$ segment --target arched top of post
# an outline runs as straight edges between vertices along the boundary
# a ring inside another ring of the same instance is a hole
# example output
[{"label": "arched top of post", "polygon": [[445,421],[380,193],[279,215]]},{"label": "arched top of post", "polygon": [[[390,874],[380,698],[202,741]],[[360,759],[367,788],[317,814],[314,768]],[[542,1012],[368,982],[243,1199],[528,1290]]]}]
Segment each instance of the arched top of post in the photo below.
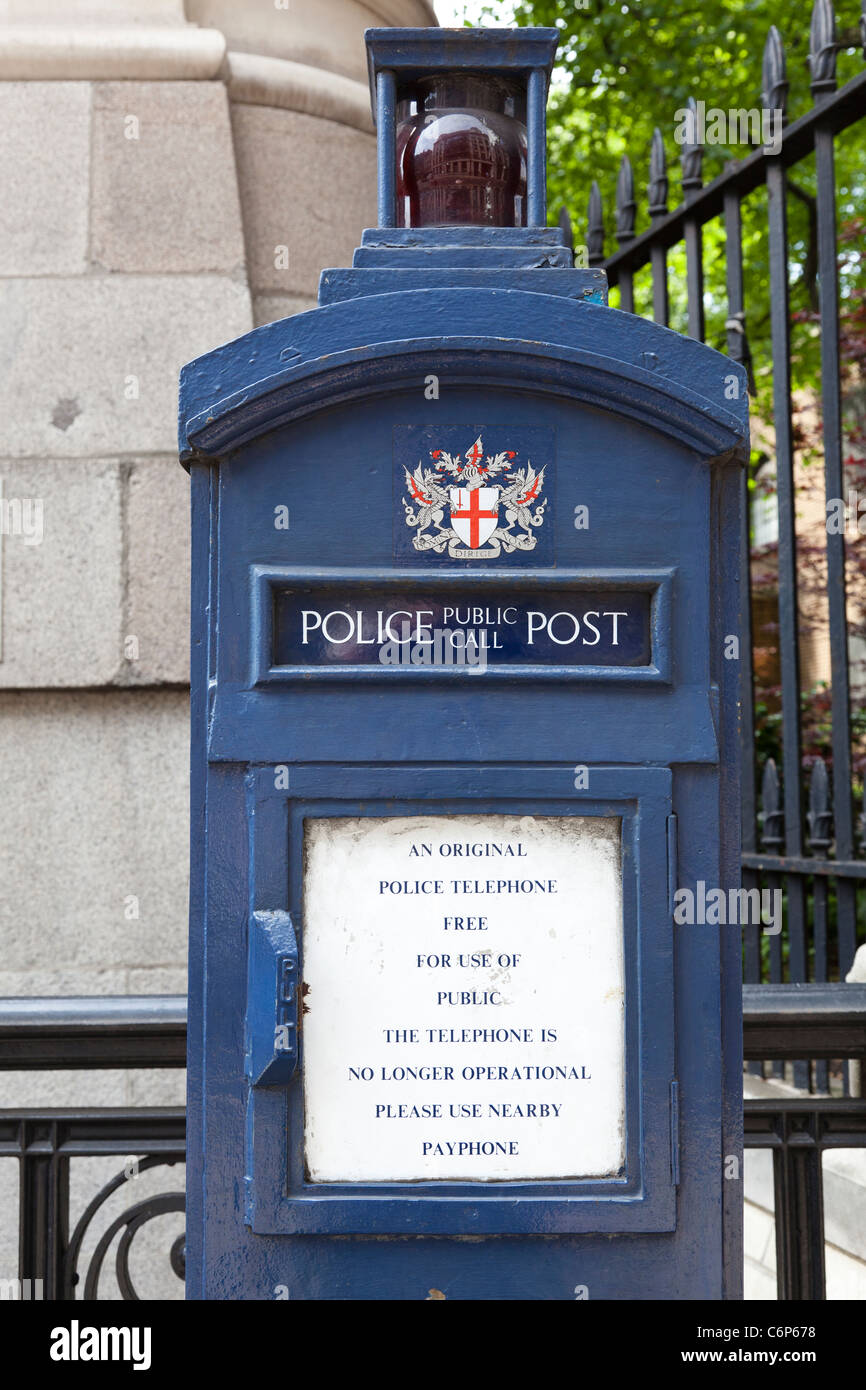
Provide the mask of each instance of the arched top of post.
[{"label": "arched top of post", "polygon": [[562,396],[639,421],[709,460],[742,461],[748,437],[746,376],[742,367],[709,347],[643,319],[595,304],[520,289],[450,289],[405,291],[340,302],[264,326],[189,363],[182,371],[180,401],[180,453],[184,463],[195,457],[218,458],[293,420],[351,400],[421,388],[427,373],[443,374],[451,384]]}]

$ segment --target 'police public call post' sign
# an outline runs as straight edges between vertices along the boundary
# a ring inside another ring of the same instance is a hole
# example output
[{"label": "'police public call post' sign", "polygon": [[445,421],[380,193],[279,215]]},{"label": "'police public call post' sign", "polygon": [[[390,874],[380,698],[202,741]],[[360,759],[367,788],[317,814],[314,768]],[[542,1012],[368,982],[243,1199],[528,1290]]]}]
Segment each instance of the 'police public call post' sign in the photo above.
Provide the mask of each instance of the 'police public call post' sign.
[{"label": "'police public call post' sign", "polygon": [[[193,495],[193,843],[187,1271],[190,1297],[415,1299],[446,1289],[463,1298],[612,1298],[737,1296],[739,1182],[724,1180],[739,1152],[739,945],[733,933],[675,926],[672,901],[679,885],[734,886],[737,872],[736,666],[724,657],[738,620],[737,558],[746,407],[743,371],[703,345],[607,307],[602,272],[579,270],[544,214],[544,99],[555,31],[380,31],[368,36],[380,148],[380,225],[365,234],[350,269],[323,271],[318,309],[264,327],[188,365],[181,381],[181,444]],[[521,159],[464,166],[460,131],[485,139],[485,100]],[[439,128],[439,75],[469,104]]]},{"label": "'police public call post' sign", "polygon": [[348,665],[372,667],[410,665],[438,667],[464,664],[469,669],[542,665],[590,668],[600,665],[644,670],[652,665],[651,589],[620,592],[551,585],[535,598],[514,602],[513,590],[501,581],[484,589],[481,603],[477,585],[454,589],[367,585],[354,596],[349,589],[299,584],[280,588],[275,594],[275,635],[273,654],[276,665],[338,670]]}]

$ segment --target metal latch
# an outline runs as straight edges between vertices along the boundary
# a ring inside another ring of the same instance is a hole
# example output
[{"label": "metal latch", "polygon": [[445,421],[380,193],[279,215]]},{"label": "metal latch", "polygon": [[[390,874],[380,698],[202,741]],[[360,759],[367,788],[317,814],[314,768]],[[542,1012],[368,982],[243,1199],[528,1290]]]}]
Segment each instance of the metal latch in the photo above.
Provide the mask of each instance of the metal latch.
[{"label": "metal latch", "polygon": [[249,933],[246,1026],[246,1072],[251,1084],[258,1087],[286,1085],[293,1076],[298,1060],[298,1032],[299,966],[297,942],[291,916],[285,911],[255,912],[250,918]]}]

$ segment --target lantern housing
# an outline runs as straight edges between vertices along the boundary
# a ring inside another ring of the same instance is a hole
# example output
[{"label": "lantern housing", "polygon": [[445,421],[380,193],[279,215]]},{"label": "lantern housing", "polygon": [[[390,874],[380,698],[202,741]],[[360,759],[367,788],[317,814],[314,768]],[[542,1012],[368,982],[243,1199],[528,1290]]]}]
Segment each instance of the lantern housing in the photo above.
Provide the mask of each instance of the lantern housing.
[{"label": "lantern housing", "polygon": [[391,29],[366,32],[374,116],[378,129],[380,227],[420,228],[445,226],[535,227],[546,224],[545,171],[545,111],[548,83],[558,36],[556,29]]}]

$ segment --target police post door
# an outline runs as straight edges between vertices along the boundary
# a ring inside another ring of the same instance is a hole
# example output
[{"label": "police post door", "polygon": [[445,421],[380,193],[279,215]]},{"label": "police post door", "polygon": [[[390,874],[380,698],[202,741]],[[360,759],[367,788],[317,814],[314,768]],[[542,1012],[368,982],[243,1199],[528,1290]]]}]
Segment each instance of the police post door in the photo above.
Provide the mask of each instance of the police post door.
[{"label": "police post door", "polygon": [[[187,1270],[189,1297],[241,1299],[713,1299],[739,1296],[740,946],[735,928],[673,922],[676,888],[737,884],[736,659],[741,468],[747,431],[744,372],[701,344],[607,306],[602,272],[578,268],[544,213],[544,102],[556,31],[373,31],[368,37],[380,152],[380,228],[365,232],[351,269],[323,272],[319,308],[260,328],[186,366],[181,382],[181,449],[191,475],[193,516],[192,847]],[[509,119],[526,159],[501,226],[474,187],[499,177],[480,156],[507,139]],[[480,143],[462,164],[445,135],[470,127]],[[435,222],[416,226],[414,177]]]}]

